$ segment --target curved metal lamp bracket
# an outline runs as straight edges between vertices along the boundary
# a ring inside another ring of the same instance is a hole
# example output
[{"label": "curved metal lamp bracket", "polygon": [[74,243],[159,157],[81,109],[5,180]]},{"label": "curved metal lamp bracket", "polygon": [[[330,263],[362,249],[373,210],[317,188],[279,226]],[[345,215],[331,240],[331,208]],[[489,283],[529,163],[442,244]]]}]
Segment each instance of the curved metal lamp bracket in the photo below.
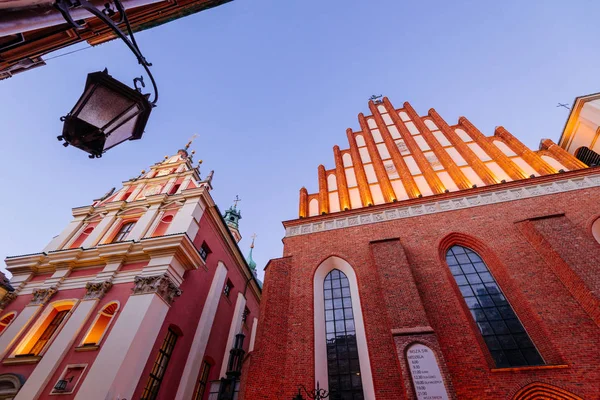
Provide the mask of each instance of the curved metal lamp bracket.
[{"label": "curved metal lamp bracket", "polygon": [[[56,0],[55,6],[60,12],[68,23],[76,29],[80,30],[84,28],[83,26],[74,21],[70,13],[71,9],[78,6],[84,9],[102,21],[121,39],[122,39],[134,54],[149,76],[153,86],[155,98],[150,102],[155,107],[158,99],[158,89],[154,78],[149,68],[152,64],[145,59],[138,46],[123,6],[119,0],[111,0],[114,4],[120,16],[120,21],[116,23],[110,18],[108,14],[115,14],[109,7],[105,6],[105,10],[100,10],[86,0]],[[125,22],[130,40],[124,32],[118,27],[117,23]],[[142,79],[136,78],[134,81],[134,85],[138,91],[137,81],[141,81],[142,88],[145,87]]]},{"label": "curved metal lamp bracket", "polygon": [[303,390],[310,400],[320,400],[325,399],[329,397],[329,392],[324,389],[320,388],[319,382],[317,382],[317,388],[312,390],[307,390],[307,388],[303,385],[302,384],[298,386],[298,397],[301,398],[301,393]]}]

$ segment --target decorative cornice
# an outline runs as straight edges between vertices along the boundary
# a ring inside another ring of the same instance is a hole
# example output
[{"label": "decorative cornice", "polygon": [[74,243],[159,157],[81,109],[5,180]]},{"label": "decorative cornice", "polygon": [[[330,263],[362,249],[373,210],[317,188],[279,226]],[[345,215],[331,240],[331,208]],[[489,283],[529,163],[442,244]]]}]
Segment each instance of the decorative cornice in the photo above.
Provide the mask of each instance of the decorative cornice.
[{"label": "decorative cornice", "polygon": [[285,237],[289,237],[376,223],[431,214],[524,199],[589,188],[600,187],[600,175],[588,175],[524,186],[495,190],[483,191],[479,193],[465,196],[423,203],[410,206],[403,206],[398,202],[398,206],[365,212],[357,213],[347,216],[342,213],[330,214],[326,219],[320,218],[316,221],[286,227]]},{"label": "decorative cornice", "polygon": [[38,289],[33,292],[33,297],[29,305],[43,305],[47,304],[52,296],[57,292],[57,286],[53,286],[48,288]]},{"label": "decorative cornice", "polygon": [[135,285],[132,290],[134,295],[154,293],[158,294],[167,304],[171,305],[175,297],[178,297],[183,293],[172,281],[166,273],[162,275],[152,276],[136,276],[134,281]]},{"label": "decorative cornice", "polygon": [[83,300],[89,300],[102,299],[107,292],[113,285],[110,279],[102,282],[88,282],[86,285],[86,293],[83,298]]},{"label": "decorative cornice", "polygon": [[11,302],[17,298],[17,293],[15,292],[9,292],[5,294],[5,295],[0,301],[0,310],[2,310],[6,308]]}]

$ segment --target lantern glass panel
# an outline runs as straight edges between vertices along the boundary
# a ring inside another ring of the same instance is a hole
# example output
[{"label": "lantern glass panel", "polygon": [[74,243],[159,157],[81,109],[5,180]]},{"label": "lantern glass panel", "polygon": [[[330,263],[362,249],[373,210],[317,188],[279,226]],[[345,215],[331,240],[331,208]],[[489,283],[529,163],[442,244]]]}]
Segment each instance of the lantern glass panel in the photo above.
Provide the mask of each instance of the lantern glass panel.
[{"label": "lantern glass panel", "polygon": [[[108,135],[106,138],[106,141],[104,145],[104,150],[107,150],[112,147],[126,140],[129,140],[132,136],[138,119],[138,115],[136,115],[123,125],[119,127]],[[132,110],[140,111],[136,108]]]},{"label": "lantern glass panel", "polygon": [[102,128],[109,123],[125,110],[131,107],[134,103],[132,100],[104,86],[97,86],[79,113],[78,117],[83,120],[97,127]]}]

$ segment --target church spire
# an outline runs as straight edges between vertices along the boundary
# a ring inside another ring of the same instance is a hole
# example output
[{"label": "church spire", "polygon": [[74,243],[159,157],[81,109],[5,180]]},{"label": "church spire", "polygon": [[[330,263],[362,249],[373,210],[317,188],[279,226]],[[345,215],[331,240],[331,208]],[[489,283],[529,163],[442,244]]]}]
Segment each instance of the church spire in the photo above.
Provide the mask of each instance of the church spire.
[{"label": "church spire", "polygon": [[256,236],[258,235],[254,234],[252,236],[252,242],[250,246],[250,250],[248,256],[246,260],[248,265],[254,274],[255,276],[256,274],[256,267],[257,265],[252,256]]},{"label": "church spire", "polygon": [[225,221],[237,243],[241,240],[241,235],[239,231],[239,220],[242,218],[241,213],[237,208],[237,203],[241,200],[237,194],[234,200],[234,205],[225,211],[224,217]]}]

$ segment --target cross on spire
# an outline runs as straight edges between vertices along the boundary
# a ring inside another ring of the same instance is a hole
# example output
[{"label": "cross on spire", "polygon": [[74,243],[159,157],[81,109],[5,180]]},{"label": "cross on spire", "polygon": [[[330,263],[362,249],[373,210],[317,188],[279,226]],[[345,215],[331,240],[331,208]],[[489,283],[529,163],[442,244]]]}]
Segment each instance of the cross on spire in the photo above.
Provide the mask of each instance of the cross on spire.
[{"label": "cross on spire", "polygon": [[252,238],[252,242],[250,248],[254,248],[254,243],[257,236],[255,232],[251,237]]},{"label": "cross on spire", "polygon": [[186,151],[189,148],[194,140],[198,135],[196,134],[194,134],[187,143],[185,147]]},{"label": "cross on spire", "polygon": [[238,201],[239,203],[241,200],[237,194],[234,200],[234,208],[237,208]]}]

